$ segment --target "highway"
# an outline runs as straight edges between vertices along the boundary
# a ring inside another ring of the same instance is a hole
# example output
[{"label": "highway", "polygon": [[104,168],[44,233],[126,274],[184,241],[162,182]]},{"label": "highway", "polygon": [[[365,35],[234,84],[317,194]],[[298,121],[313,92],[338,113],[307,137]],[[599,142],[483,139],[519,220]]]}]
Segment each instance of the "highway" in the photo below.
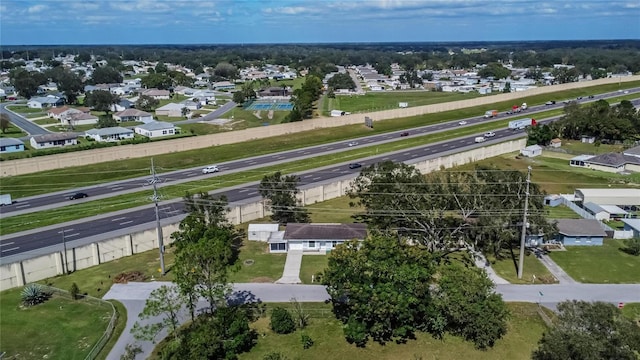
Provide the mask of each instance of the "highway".
[{"label": "highway", "polygon": [[[75,221],[67,224],[55,225],[31,231],[3,236],[0,242],[0,262],[10,262],[48,253],[54,249],[61,250],[63,237],[70,247],[93,242],[132,232],[154,227],[155,215],[153,206],[143,208],[124,210],[116,213]],[[427,158],[436,158],[446,154],[458,152],[462,149],[479,147],[525,136],[524,131],[514,131],[507,129],[495,130],[496,136],[481,144],[474,143],[475,135],[460,138],[384,154],[359,161],[365,166],[386,160],[411,163]],[[299,174],[301,179],[300,188],[316,183],[328,182],[335,179],[353,177],[361,169],[351,169],[345,164],[333,165]],[[225,194],[230,203],[249,202],[260,198],[257,190],[258,184],[254,183],[218,191],[217,195]],[[168,222],[178,222],[184,215],[184,205],[178,200],[162,203],[159,207],[160,218]],[[474,118],[468,121],[469,125],[485,119]],[[458,126],[454,123],[440,124],[433,126]],[[376,136],[394,136],[390,133]],[[346,149],[344,144],[340,150]],[[412,129],[412,134],[417,133]]]},{"label": "highway", "polygon": [[14,103],[2,103],[0,106],[0,113],[4,113],[8,115],[12,123],[24,131],[31,136],[48,134],[52,133],[29,120],[13,112],[6,108],[7,105],[11,105]]},{"label": "highway", "polygon": [[[359,146],[371,146],[406,139],[399,135],[408,130],[401,130],[392,132],[309,147],[248,158],[217,164],[221,172],[204,176],[201,172],[201,167],[160,174],[161,187],[219,175],[238,172],[316,156],[339,152],[350,149],[348,145],[351,141],[357,141]],[[68,198],[71,194],[80,191],[87,193],[90,197],[80,200],[74,200],[74,203],[90,201],[124,194],[142,190],[148,185],[149,178],[135,178],[127,180],[120,181],[23,198],[13,198],[16,202],[11,205],[0,207],[0,218],[18,215],[70,205]],[[458,125],[458,120],[415,128],[409,130],[411,137],[450,130],[456,128],[471,126],[484,122],[505,119],[514,119],[535,116],[536,112],[560,108],[564,106],[560,101],[556,105],[547,106],[543,105],[529,107],[527,111],[518,114],[510,115],[502,114],[496,118],[486,119],[481,116],[465,119],[467,124],[462,126]],[[582,102],[621,95],[617,92],[597,95],[592,99],[582,98]],[[628,90],[630,93],[640,92],[640,88]]]}]

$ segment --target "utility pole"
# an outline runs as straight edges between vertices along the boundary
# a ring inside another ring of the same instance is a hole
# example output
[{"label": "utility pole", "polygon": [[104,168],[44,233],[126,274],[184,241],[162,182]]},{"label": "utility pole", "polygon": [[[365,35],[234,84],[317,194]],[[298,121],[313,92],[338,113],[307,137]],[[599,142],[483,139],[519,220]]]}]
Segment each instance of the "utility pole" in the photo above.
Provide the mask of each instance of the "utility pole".
[{"label": "utility pole", "polygon": [[526,182],[525,201],[524,207],[522,228],[521,237],[520,251],[519,258],[518,274],[518,279],[521,279],[523,275],[523,271],[525,251],[525,244],[527,224],[528,207],[529,193],[529,188],[532,168],[528,165],[528,170]]},{"label": "utility pole", "polygon": [[158,179],[157,178],[154,165],[153,158],[151,160],[151,169],[152,177],[151,182],[153,185],[154,195],[153,193],[153,198],[155,205],[155,212],[156,224],[157,236],[159,247],[161,274],[163,276],[165,275],[164,250],[162,228],[160,224],[159,212],[158,201],[157,188],[156,184]]},{"label": "utility pole", "polygon": [[62,232],[63,254],[63,272],[66,274],[68,274],[67,252],[66,241],[65,233],[65,229],[63,227]]}]

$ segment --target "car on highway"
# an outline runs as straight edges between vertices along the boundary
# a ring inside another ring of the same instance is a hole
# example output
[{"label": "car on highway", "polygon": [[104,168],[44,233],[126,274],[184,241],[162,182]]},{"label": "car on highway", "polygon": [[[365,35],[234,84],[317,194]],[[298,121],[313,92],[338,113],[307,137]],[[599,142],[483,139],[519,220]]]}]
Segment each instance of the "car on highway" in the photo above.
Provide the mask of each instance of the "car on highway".
[{"label": "car on highway", "polygon": [[486,138],[493,137],[496,135],[495,132],[489,131],[491,132],[488,132],[484,133],[484,137]]},{"label": "car on highway", "polygon": [[202,173],[205,174],[218,172],[219,170],[218,166],[214,165],[210,165],[212,166],[208,166],[202,169]]},{"label": "car on highway", "polygon": [[363,167],[361,163],[350,163],[349,165],[349,169],[354,169]]},{"label": "car on highway", "polygon": [[555,101],[551,100],[553,101],[548,101],[544,104],[547,105],[553,105],[557,102]]},{"label": "car on highway", "polygon": [[404,132],[399,135],[402,137],[404,137],[409,136],[409,132]]},{"label": "car on highway", "polygon": [[88,196],[88,194],[82,192],[78,192],[74,194],[70,196],[69,195],[69,200],[75,200],[85,198],[89,197]]},{"label": "car on highway", "polygon": [[583,98],[584,97],[581,96],[577,97],[577,100],[582,100]]},{"label": "car on highway", "polygon": [[467,122],[463,120],[464,121],[460,121],[459,120],[458,125],[462,125],[460,126],[465,125],[467,124]]},{"label": "car on highway", "polygon": [[593,99],[594,97],[594,95],[589,95],[588,97],[589,99]]},{"label": "car on highway", "polygon": [[353,141],[355,142],[349,142],[348,145],[350,147],[357,146],[358,144],[358,142],[357,142]]}]

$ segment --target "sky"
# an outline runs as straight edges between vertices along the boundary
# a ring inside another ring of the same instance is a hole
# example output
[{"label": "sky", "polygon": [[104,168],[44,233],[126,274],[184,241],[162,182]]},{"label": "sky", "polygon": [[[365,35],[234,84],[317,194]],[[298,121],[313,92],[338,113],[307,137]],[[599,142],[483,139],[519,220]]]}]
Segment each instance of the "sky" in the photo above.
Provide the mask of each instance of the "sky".
[{"label": "sky", "polygon": [[0,0],[0,45],[129,44],[229,44],[274,43],[404,42],[506,41],[521,40],[567,40],[640,39],[640,0],[555,0],[543,1],[521,0],[126,0]]}]

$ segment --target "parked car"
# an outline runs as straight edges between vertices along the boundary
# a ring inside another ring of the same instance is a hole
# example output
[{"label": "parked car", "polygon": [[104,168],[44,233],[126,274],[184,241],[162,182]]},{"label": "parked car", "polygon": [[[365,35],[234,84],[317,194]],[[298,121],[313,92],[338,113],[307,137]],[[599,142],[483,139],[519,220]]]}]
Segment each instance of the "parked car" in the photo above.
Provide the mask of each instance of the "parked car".
[{"label": "parked car", "polygon": [[69,197],[69,200],[73,200],[80,199],[88,197],[88,194],[81,192],[77,192]]},{"label": "parked car", "polygon": [[409,136],[409,132],[404,132],[399,135],[402,137]]},{"label": "parked car", "polygon": [[210,166],[208,166],[202,169],[202,173],[205,174],[218,172],[219,170],[218,166],[214,165]]},{"label": "parked car", "polygon": [[358,142],[349,142],[348,145],[350,147],[352,147],[358,145]]},{"label": "parked car", "polygon": [[349,169],[354,169],[362,167],[362,164],[358,163],[350,163],[349,165]]},{"label": "parked car", "polygon": [[484,133],[484,137],[486,138],[490,137],[494,137],[496,135],[495,132],[489,131],[491,132],[488,132]]},{"label": "parked car", "polygon": [[460,126],[465,125],[467,124],[467,122],[463,120],[464,121],[460,121],[459,120],[458,125],[462,125]]}]

